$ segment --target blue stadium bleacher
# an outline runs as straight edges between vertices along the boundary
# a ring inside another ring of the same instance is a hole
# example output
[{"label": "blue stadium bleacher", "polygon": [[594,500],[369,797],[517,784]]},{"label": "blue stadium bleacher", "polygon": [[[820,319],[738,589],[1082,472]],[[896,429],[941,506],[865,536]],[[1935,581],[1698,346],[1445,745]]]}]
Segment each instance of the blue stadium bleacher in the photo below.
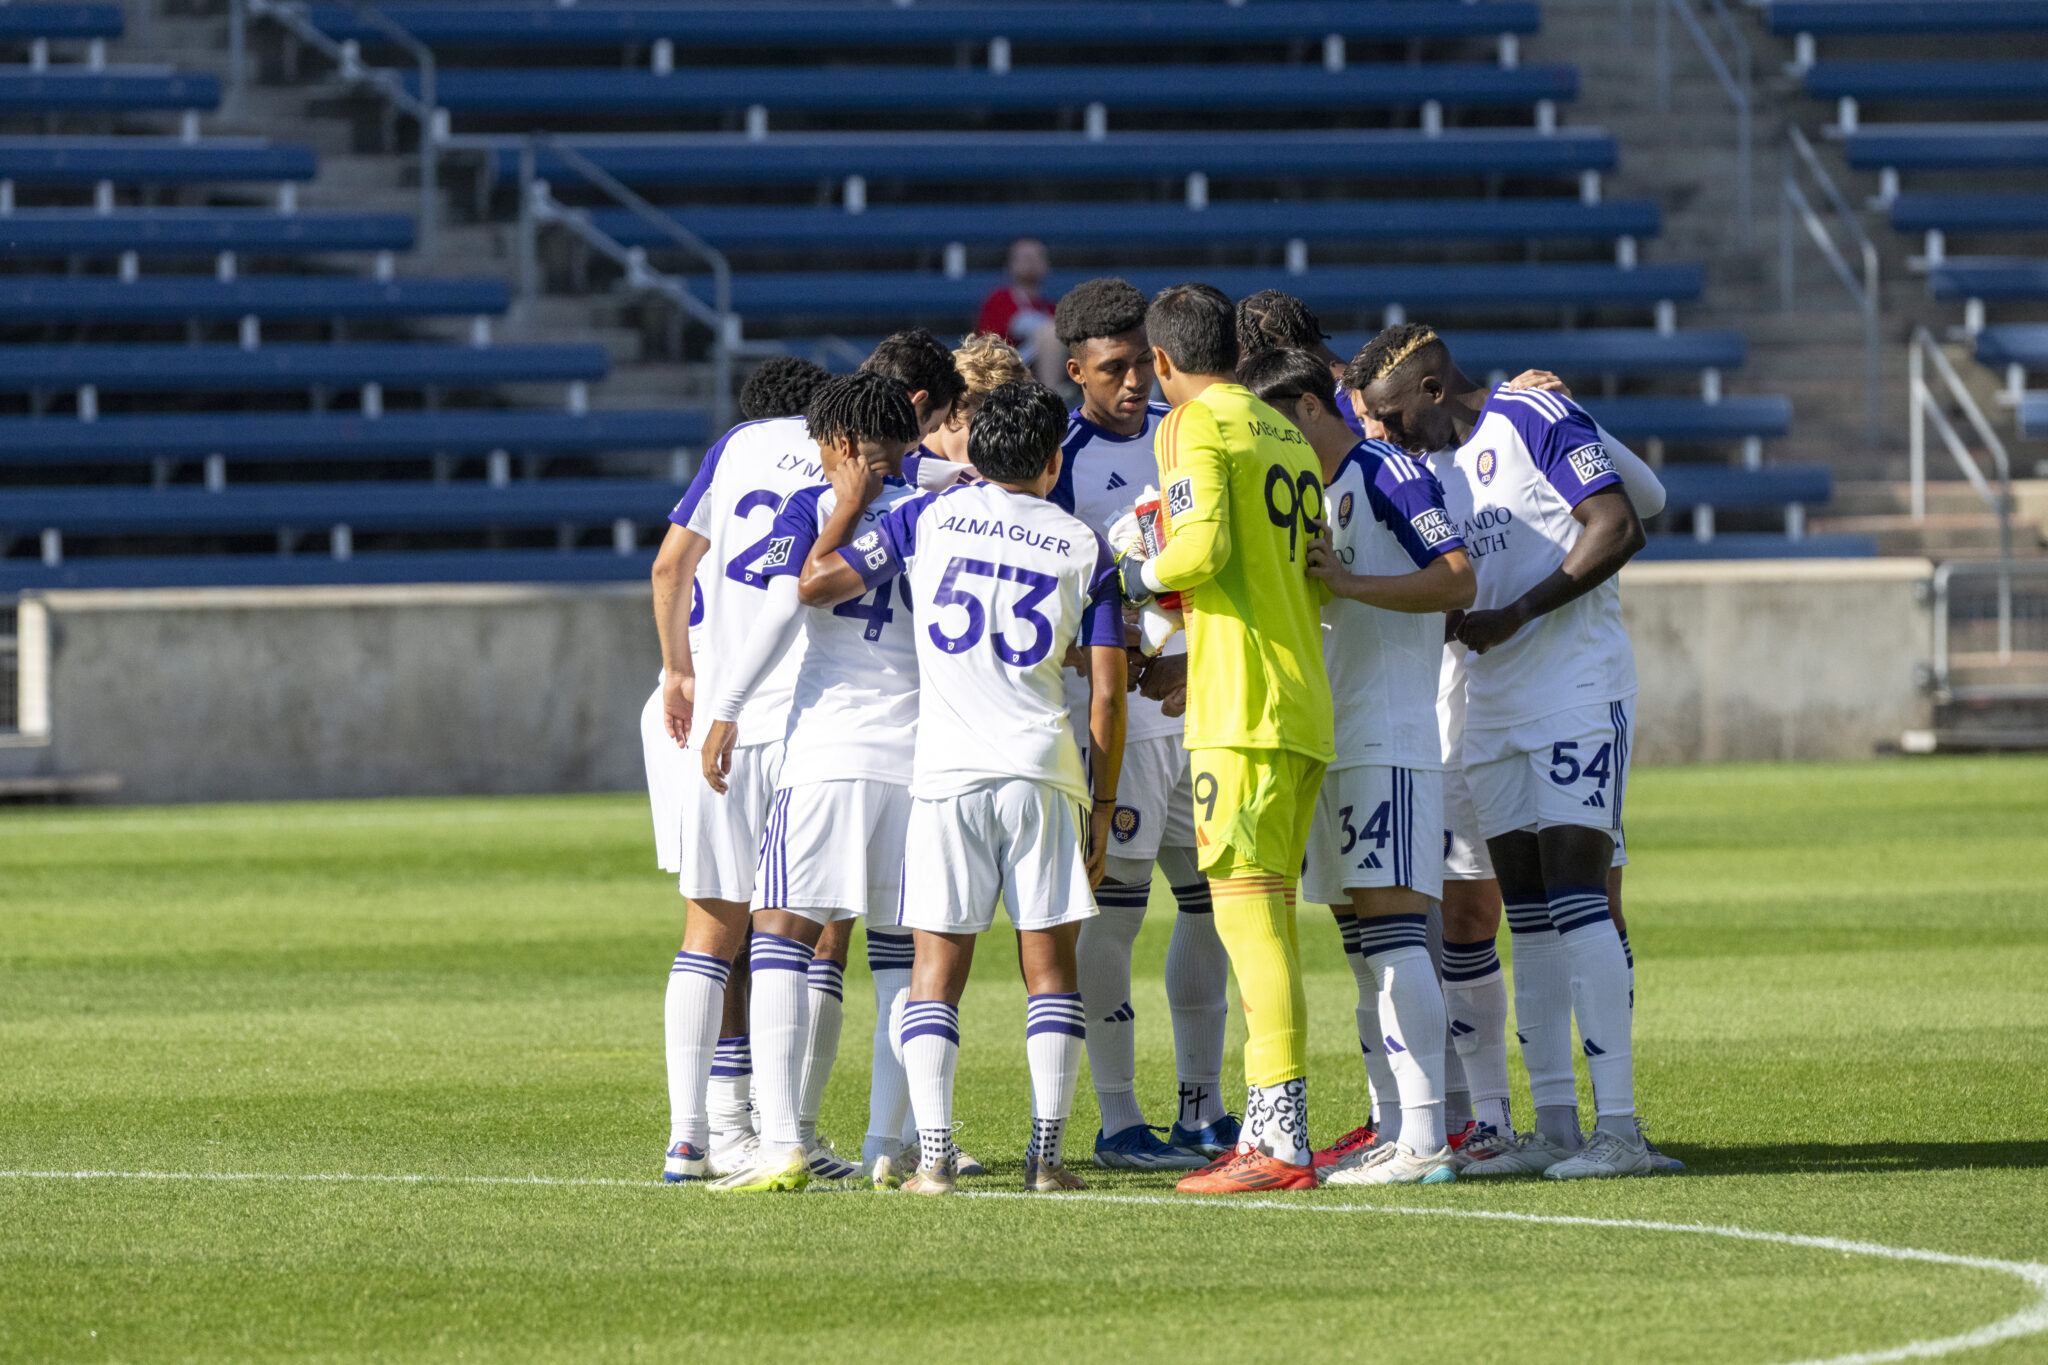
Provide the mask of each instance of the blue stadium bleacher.
[{"label": "blue stadium bleacher", "polygon": [[1984,328],[1976,335],[1974,353],[1979,363],[1998,369],[2016,366],[2025,371],[2048,370],[2048,324],[2003,324]]},{"label": "blue stadium bleacher", "polygon": [[171,137],[0,136],[0,179],[27,184],[95,184],[106,180],[157,183],[304,181],[314,178],[317,162],[312,148],[245,138],[212,138],[192,143]]},{"label": "blue stadium bleacher", "polygon": [[398,388],[508,383],[593,381],[603,378],[610,368],[603,348],[594,345],[462,346],[420,342],[267,345],[252,349],[226,345],[115,344],[0,347],[0,392],[62,391],[90,385],[104,391],[226,393],[248,390],[288,391],[318,386],[351,387],[372,383]]},{"label": "blue stadium bleacher", "polygon": [[[1447,330],[1442,336],[1463,369],[1478,377],[1494,371],[1510,375],[1528,369],[1545,369],[1565,376],[1604,374],[1634,376],[1660,373],[1739,368],[1747,356],[1742,333],[1723,330],[1676,331],[1667,335],[1636,328],[1585,328],[1565,330]],[[1355,355],[1371,338],[1372,333],[1343,333],[1330,338],[1331,347],[1341,356]]]},{"label": "blue stadium bleacher", "polygon": [[124,32],[124,17],[120,6],[112,4],[13,3],[0,6],[0,42],[17,42],[28,39],[92,40],[118,38]]},{"label": "blue stadium bleacher", "polygon": [[[1639,559],[1672,559],[1780,557],[1868,557],[1877,553],[1874,537],[1843,533],[1809,535],[1804,532],[1804,508],[1824,503],[1832,496],[1832,477],[1826,465],[1805,464],[1758,468],[1734,468],[1688,464],[1663,466],[1658,472],[1667,495],[1666,514],[1690,514],[1695,522],[1692,534],[1654,533]],[[1786,511],[1787,534],[1720,533],[1715,530],[1715,513],[1725,510],[1780,511]]]},{"label": "blue stadium bleacher", "polygon": [[2017,407],[2018,424],[2022,434],[2037,439],[2048,435],[2048,394],[2030,393],[2023,396]]},{"label": "blue stadium bleacher", "polygon": [[2048,28],[2048,0],[1769,0],[1766,10],[1771,31],[1778,34],[1853,35],[2024,31]]},{"label": "blue stadium bleacher", "polygon": [[1845,153],[1850,167],[1861,170],[2030,168],[2048,166],[2048,122],[2009,122],[2001,123],[1929,124],[1886,124],[1861,129],[1845,136]]},{"label": "blue stadium bleacher", "polygon": [[[580,68],[445,69],[436,73],[435,103],[453,112],[539,114],[640,113],[742,109],[815,111],[1036,110],[1098,104],[1109,110],[1340,110],[1350,108],[1413,108],[1432,101],[1452,107],[1524,107],[1576,98],[1579,83],[1575,67],[1533,66],[1507,71],[1486,64],[1371,64],[1331,71],[1298,65],[1234,66],[1227,80],[1212,80],[1213,68],[1194,66],[1033,66],[996,74],[984,68],[878,67],[714,67],[666,73]],[[420,79],[408,73],[408,89],[417,96]]]},{"label": "blue stadium bleacher", "polygon": [[1920,60],[1819,62],[1804,74],[1806,93],[1817,98],[1900,101],[1942,100],[1950,102],[2037,99],[2048,94],[2048,61],[2026,60]]},{"label": "blue stadium bleacher", "polygon": [[408,215],[379,213],[284,213],[260,209],[213,208],[205,209],[121,209],[107,214],[85,209],[20,209],[0,216],[0,256],[108,255],[131,251],[143,256],[213,255],[223,251],[261,255],[298,255],[333,252],[408,251],[415,245],[415,224]]},{"label": "blue stadium bleacher", "polygon": [[[906,181],[1135,180],[1195,174],[1265,178],[1303,175],[1388,177],[1457,174],[1567,175],[1612,169],[1618,157],[1613,139],[1601,131],[1562,129],[1548,135],[1524,129],[1447,130],[1437,137],[1415,131],[1356,130],[1271,133],[1111,133],[1096,139],[1077,133],[780,134],[761,139],[725,134],[626,134],[564,138],[565,142],[606,172],[632,185],[742,184],[862,178]],[[522,148],[507,138],[488,161],[500,179],[517,179]],[[537,175],[573,183],[577,173],[545,146],[536,155]]]},{"label": "blue stadium bleacher", "polygon": [[1604,427],[1623,440],[1723,441],[1784,436],[1790,430],[1792,415],[1790,401],[1780,395],[1741,395],[1714,400],[1659,397],[1586,398],[1583,405]]},{"label": "blue stadium bleacher", "polygon": [[0,66],[0,113],[52,114],[103,111],[116,112],[147,110],[212,110],[218,106],[221,92],[218,80],[210,75],[181,74],[162,68],[45,68]]},{"label": "blue stadium bleacher", "polygon": [[[1320,309],[1381,308],[1388,305],[1436,308],[1583,307],[1697,298],[1704,284],[1700,267],[1684,265],[1623,267],[1607,265],[1401,266],[1322,267],[1284,278],[1289,289]],[[971,315],[985,297],[1004,282],[1000,275],[972,274],[952,278],[938,273],[815,271],[735,274],[732,283],[733,307],[745,317]],[[1275,284],[1272,269],[1230,267],[1199,270],[1200,278],[1235,298]],[[1122,275],[1141,290],[1151,293],[1191,278],[1187,268],[1122,271]],[[1080,281],[1080,276],[1054,276],[1046,287],[1055,296]]]},{"label": "blue stadium bleacher", "polygon": [[2048,300],[2048,260],[2016,260],[1979,258],[1953,260],[1929,269],[1928,278],[1930,291],[1935,298],[1945,300]]},{"label": "blue stadium bleacher", "polygon": [[383,280],[286,276],[248,277],[226,281],[203,276],[164,276],[135,279],[0,276],[0,320],[10,323],[178,321],[188,319],[356,319],[501,314],[510,306],[510,291],[499,278],[427,278]]},{"label": "blue stadium bleacher", "polygon": [[[998,37],[1024,43],[1141,47],[1161,42],[1202,43],[1320,39],[1327,34],[1364,39],[1453,38],[1535,33],[1541,24],[1535,0],[1474,0],[1452,5],[1435,0],[1263,0],[1255,5],[1195,5],[1168,0],[1110,5],[1065,0],[882,7],[821,3],[778,3],[681,6],[650,2],[589,5],[527,4],[423,4],[402,2],[380,6],[382,14],[420,41],[433,46],[608,46],[661,40],[723,48],[749,46],[826,48],[984,42]],[[329,37],[369,43],[388,41],[386,32],[343,4],[314,4],[311,19]]]},{"label": "blue stadium bleacher", "polygon": [[1908,192],[1899,194],[1889,205],[1891,227],[1901,232],[1952,231],[2006,232],[2048,230],[2048,194],[2020,192],[1962,192],[1954,193]]},{"label": "blue stadium bleacher", "polygon": [[493,453],[564,455],[640,449],[702,448],[709,435],[707,416],[698,411],[661,409],[568,413],[529,411],[402,412],[371,419],[350,413],[289,415],[263,413],[159,414],[142,417],[107,417],[91,423],[53,419],[0,419],[0,463],[128,463],[159,460],[198,460],[213,456],[235,461],[381,460],[429,455],[473,456]]},{"label": "blue stadium bleacher", "polygon": [[[1214,201],[1197,210],[1180,203],[1087,202],[876,206],[854,214],[837,207],[690,207],[670,212],[677,225],[727,251],[751,248],[885,249],[1000,244],[1021,236],[1037,237],[1052,247],[1141,242],[1151,245],[1180,245],[1341,241],[1610,239],[1623,236],[1654,237],[1661,228],[1661,213],[1654,201],[1634,200],[1585,204],[1576,199],[1504,199],[1488,202],[1477,212],[1471,200]],[[629,209],[598,209],[589,213],[591,223],[624,245],[653,249],[671,246],[671,239]]]}]

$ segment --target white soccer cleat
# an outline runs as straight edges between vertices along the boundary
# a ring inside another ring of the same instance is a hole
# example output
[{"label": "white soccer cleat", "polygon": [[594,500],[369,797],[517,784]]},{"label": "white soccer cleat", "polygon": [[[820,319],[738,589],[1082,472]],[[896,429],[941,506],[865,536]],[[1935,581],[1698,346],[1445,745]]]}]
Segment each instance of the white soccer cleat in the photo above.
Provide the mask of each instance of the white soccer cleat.
[{"label": "white soccer cleat", "polygon": [[1489,1179],[1522,1176],[1540,1176],[1560,1162],[1573,1155],[1571,1151],[1538,1133],[1519,1134],[1512,1143],[1481,1158],[1477,1156],[1457,1172],[1462,1179]]},{"label": "white soccer cleat", "polygon": [[1334,1185],[1361,1186],[1453,1183],[1457,1178],[1453,1164],[1454,1154],[1447,1145],[1429,1153],[1418,1153],[1399,1141],[1377,1146],[1359,1154],[1355,1164],[1349,1159],[1329,1169],[1323,1183]]},{"label": "white soccer cleat", "polygon": [[811,1174],[804,1150],[801,1146],[776,1149],[762,1148],[752,1164],[708,1184],[706,1190],[723,1193],[801,1192],[810,1184]]},{"label": "white soccer cleat", "polygon": [[1027,1159],[1024,1188],[1027,1193],[1053,1193],[1087,1189],[1086,1183],[1063,1165],[1045,1165],[1034,1159]]},{"label": "white soccer cleat", "polygon": [[[958,1177],[972,1177],[985,1176],[987,1171],[985,1166],[958,1146],[956,1141],[952,1144],[951,1153],[954,1174]],[[921,1145],[913,1141],[903,1145],[896,1159],[898,1168],[915,1172],[920,1168],[922,1159]]]},{"label": "white soccer cleat", "polygon": [[922,1166],[901,1186],[904,1193],[923,1195],[952,1195],[956,1189],[956,1173],[950,1161],[934,1166]]},{"label": "white soccer cleat", "polygon": [[760,1141],[756,1133],[745,1133],[721,1146],[713,1147],[705,1161],[705,1174],[707,1178],[717,1179],[747,1168],[756,1162],[760,1152]]},{"label": "white soccer cleat", "polygon": [[1648,1138],[1639,1117],[1636,1123],[1636,1131],[1643,1139],[1646,1148],[1650,1155],[1654,1174],[1663,1175],[1675,1175],[1684,1174],[1687,1168],[1681,1160],[1663,1153]]},{"label": "white soccer cleat", "polygon": [[1645,1138],[1639,1131],[1626,1138],[1612,1133],[1596,1131],[1584,1148],[1549,1167],[1543,1174],[1547,1180],[1597,1179],[1656,1174],[1657,1168]]},{"label": "white soccer cleat", "polygon": [[859,1167],[836,1153],[829,1141],[815,1137],[804,1145],[804,1153],[811,1175],[816,1179],[838,1181],[849,1179],[858,1173]]},{"label": "white soccer cleat", "polygon": [[702,1147],[679,1140],[667,1151],[663,1175],[664,1183],[676,1183],[701,1181],[706,1178],[707,1159]]},{"label": "white soccer cleat", "polygon": [[896,1158],[885,1154],[877,1156],[862,1169],[862,1178],[869,1182],[872,1188],[878,1190],[892,1190],[900,1188],[903,1182],[900,1166]]},{"label": "white soccer cleat", "polygon": [[1452,1164],[1453,1170],[1461,1173],[1476,1162],[1503,1155],[1516,1149],[1516,1136],[1511,1132],[1503,1132],[1490,1126],[1478,1127],[1454,1152]]}]

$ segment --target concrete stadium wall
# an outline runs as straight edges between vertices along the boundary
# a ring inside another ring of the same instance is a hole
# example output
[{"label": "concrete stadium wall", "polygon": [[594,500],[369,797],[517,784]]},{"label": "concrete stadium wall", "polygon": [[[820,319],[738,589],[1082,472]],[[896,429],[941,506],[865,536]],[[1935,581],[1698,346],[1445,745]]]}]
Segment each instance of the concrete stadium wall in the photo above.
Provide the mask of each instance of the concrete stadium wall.
[{"label": "concrete stadium wall", "polygon": [[[646,586],[468,586],[53,592],[40,597],[48,622],[49,743],[0,751],[0,777],[119,773],[124,801],[174,801],[633,789],[643,782],[637,720],[659,665]],[[1647,762],[1860,758],[1931,722],[1913,667],[1929,657],[1930,622],[1913,589],[1932,569],[1924,560],[1650,563],[1625,570],[1623,597],[1641,674],[1636,757]]]}]

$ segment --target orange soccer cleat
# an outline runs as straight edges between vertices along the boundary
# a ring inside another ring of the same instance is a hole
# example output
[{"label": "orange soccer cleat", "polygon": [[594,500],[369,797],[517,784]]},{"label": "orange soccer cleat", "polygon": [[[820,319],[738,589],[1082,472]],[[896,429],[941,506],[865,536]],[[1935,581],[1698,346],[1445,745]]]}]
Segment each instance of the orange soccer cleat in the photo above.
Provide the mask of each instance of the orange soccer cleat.
[{"label": "orange soccer cleat", "polygon": [[1313,1152],[1312,1167],[1319,1170],[1336,1165],[1354,1153],[1373,1146],[1376,1141],[1376,1131],[1368,1125],[1355,1128],[1341,1137],[1329,1147]]},{"label": "orange soccer cleat", "polygon": [[1179,1192],[1208,1194],[1253,1193],[1317,1188],[1317,1182],[1311,1165],[1283,1162],[1255,1148],[1239,1147],[1228,1160],[1187,1176],[1175,1186]]}]

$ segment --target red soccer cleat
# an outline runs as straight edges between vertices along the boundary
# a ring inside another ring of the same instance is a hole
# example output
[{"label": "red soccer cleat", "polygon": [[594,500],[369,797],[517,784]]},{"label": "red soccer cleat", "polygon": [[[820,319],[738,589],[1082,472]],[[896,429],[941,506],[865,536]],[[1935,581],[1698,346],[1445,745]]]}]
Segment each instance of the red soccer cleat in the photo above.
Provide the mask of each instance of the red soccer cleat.
[{"label": "red soccer cleat", "polygon": [[1456,1151],[1463,1147],[1465,1143],[1479,1131],[1479,1126],[1476,1121],[1470,1121],[1458,1132],[1449,1136],[1447,1142],[1450,1149]]},{"label": "red soccer cleat", "polygon": [[1329,1147],[1317,1151],[1313,1154],[1312,1167],[1318,1170],[1336,1165],[1352,1154],[1369,1147],[1376,1141],[1376,1132],[1371,1126],[1360,1126],[1347,1133]]},{"label": "red soccer cleat", "polygon": [[1182,1179],[1175,1188],[1180,1192],[1210,1194],[1253,1193],[1315,1189],[1317,1183],[1311,1166],[1282,1162],[1256,1149],[1239,1149],[1220,1167],[1196,1172]]}]

